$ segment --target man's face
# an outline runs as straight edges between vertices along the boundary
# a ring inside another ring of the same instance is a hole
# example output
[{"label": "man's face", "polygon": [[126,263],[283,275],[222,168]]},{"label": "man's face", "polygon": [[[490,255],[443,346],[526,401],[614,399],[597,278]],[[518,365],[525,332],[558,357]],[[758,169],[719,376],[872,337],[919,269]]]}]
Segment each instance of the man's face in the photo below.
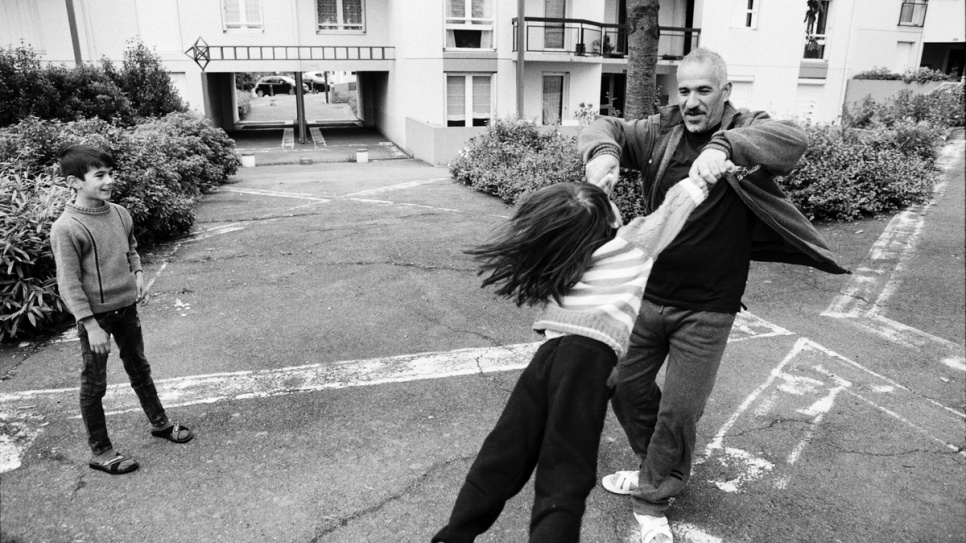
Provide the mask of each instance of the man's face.
[{"label": "man's face", "polygon": [[713,66],[708,62],[689,62],[680,66],[677,72],[679,105],[687,130],[693,133],[705,131],[715,126],[721,121],[725,102],[730,98],[731,82],[716,81]]}]

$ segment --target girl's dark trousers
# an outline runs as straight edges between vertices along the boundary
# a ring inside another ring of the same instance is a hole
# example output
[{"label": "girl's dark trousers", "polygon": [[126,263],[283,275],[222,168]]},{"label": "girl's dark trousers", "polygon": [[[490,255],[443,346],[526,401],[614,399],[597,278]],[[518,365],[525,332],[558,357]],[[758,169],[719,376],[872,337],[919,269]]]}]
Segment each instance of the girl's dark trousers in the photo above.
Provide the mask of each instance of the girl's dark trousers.
[{"label": "girl's dark trousers", "polygon": [[496,426],[486,439],[461,488],[448,524],[433,538],[433,542],[460,543],[471,542],[495,522],[508,500],[520,491],[536,468],[535,495],[530,527],[530,542],[563,543],[578,541],[586,498],[595,485],[599,444],[610,395],[606,381],[617,361],[615,351],[602,342],[580,336],[569,335],[545,341],[521,375]]}]

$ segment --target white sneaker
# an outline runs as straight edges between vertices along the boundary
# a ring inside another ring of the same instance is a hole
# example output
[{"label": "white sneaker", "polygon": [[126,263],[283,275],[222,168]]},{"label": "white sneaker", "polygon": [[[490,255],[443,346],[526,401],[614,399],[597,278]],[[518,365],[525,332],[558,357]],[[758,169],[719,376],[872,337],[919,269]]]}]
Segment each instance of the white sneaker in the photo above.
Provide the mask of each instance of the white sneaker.
[{"label": "white sneaker", "polygon": [[673,543],[673,537],[666,516],[654,517],[635,513],[634,515],[640,525],[641,531],[641,543]]},{"label": "white sneaker", "polygon": [[620,471],[602,478],[602,486],[608,491],[616,494],[625,495],[632,494],[638,487],[638,483],[639,471],[634,470],[632,471]]}]

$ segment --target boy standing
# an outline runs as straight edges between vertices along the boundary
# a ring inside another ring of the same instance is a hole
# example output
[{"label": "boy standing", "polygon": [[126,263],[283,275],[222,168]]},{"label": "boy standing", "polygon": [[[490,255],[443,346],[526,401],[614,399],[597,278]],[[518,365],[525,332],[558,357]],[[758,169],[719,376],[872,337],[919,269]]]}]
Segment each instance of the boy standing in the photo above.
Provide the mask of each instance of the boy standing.
[{"label": "boy standing", "polygon": [[194,437],[189,428],[170,422],[160,402],[144,352],[142,332],[136,306],[144,292],[144,281],[130,214],[124,207],[109,202],[114,186],[112,174],[114,161],[108,153],[97,147],[78,145],[67,148],[60,160],[61,173],[76,192],[74,203],[68,205],[51,228],[51,243],[55,257],[60,295],[77,321],[83,361],[80,390],[80,408],[92,453],[89,467],[112,474],[123,474],[136,470],[140,464],[114,450],[108,435],[102,402],[107,386],[107,362],[110,349],[110,335],[114,336],[124,368],[152,427],[151,434],[178,443],[186,443]]}]

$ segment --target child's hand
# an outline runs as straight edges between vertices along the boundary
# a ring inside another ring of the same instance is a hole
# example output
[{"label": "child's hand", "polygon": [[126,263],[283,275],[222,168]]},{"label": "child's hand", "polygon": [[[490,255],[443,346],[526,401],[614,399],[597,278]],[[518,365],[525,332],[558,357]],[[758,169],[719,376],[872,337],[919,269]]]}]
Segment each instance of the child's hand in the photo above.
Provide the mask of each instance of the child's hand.
[{"label": "child's hand", "polygon": [[110,353],[110,343],[108,334],[102,329],[93,317],[81,320],[87,333],[89,345],[92,351],[97,354],[105,355]]},{"label": "child's hand", "polygon": [[136,287],[137,297],[136,301],[139,302],[144,298],[145,292],[145,286],[143,278],[143,272],[135,272],[136,283]]},{"label": "child's hand", "polygon": [[718,180],[726,174],[734,171],[736,167],[734,163],[729,159],[725,153],[717,149],[704,149],[694,161],[689,172],[689,177],[697,183],[700,179],[708,184],[709,188]]}]

